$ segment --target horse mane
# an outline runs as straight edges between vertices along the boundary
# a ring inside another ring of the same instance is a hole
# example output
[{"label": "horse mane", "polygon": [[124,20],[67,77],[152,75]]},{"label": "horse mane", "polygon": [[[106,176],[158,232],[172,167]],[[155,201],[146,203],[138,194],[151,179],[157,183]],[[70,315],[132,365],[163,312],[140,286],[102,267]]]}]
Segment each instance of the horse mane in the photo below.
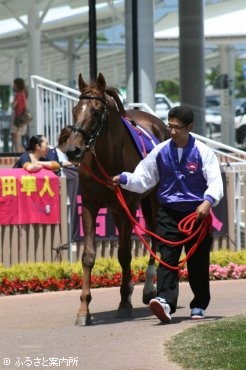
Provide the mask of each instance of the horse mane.
[{"label": "horse mane", "polygon": [[111,87],[106,87],[105,92],[114,99],[114,100],[116,104],[120,114],[124,117],[128,116],[127,115],[127,114],[124,107],[122,102],[120,98],[119,97],[120,92],[117,88]]}]

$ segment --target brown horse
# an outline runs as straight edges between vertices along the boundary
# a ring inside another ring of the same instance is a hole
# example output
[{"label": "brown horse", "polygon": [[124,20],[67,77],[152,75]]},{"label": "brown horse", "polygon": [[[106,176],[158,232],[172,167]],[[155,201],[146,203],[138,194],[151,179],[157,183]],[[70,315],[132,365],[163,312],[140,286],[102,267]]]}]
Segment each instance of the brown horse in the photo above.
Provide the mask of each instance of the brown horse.
[{"label": "brown horse", "polygon": [[[97,80],[89,85],[85,83],[80,73],[79,78],[79,89],[81,93],[77,104],[73,109],[74,125],[73,144],[68,152],[69,160],[81,162],[79,170],[81,193],[83,201],[82,218],[84,233],[84,249],[82,257],[83,275],[83,285],[80,299],[82,303],[77,316],[76,325],[91,325],[91,317],[89,311],[89,304],[91,300],[90,283],[91,272],[95,262],[95,238],[96,218],[100,208],[105,207],[110,209],[119,233],[118,259],[122,269],[121,299],[117,313],[117,317],[130,317],[132,312],[131,297],[133,289],[131,281],[131,235],[133,227],[117,198],[115,192],[95,179],[92,174],[105,181],[99,166],[101,166],[110,177],[125,171],[133,172],[141,157],[122,120],[121,116],[133,120],[153,134],[161,141],[167,139],[169,135],[164,123],[156,116],[137,110],[125,110],[119,97],[117,89],[107,87],[103,75],[99,74]],[[123,191],[123,196],[133,216],[140,202],[143,214],[148,228],[154,232],[155,226],[157,203],[155,189],[147,194],[140,195],[127,191]],[[146,282],[143,293],[143,302],[147,304],[156,293],[155,286],[153,280],[155,274],[154,261],[151,256],[146,273]],[[154,241],[151,246],[154,248]]]}]

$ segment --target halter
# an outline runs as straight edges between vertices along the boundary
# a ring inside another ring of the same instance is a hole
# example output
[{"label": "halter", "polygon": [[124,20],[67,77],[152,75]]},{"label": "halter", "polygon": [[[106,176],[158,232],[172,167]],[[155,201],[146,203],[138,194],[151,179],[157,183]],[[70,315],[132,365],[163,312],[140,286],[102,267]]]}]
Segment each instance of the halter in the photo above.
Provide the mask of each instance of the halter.
[{"label": "halter", "polygon": [[78,128],[74,127],[72,131],[80,133],[83,137],[85,141],[86,145],[86,150],[91,150],[94,152],[95,143],[97,138],[103,130],[105,122],[107,121],[107,103],[105,99],[101,97],[92,95],[82,95],[78,98],[81,100],[83,99],[94,100],[98,100],[102,102],[103,104],[103,110],[102,112],[100,122],[98,117],[97,116],[97,121],[98,123],[95,129],[95,130],[87,132],[82,128]]}]

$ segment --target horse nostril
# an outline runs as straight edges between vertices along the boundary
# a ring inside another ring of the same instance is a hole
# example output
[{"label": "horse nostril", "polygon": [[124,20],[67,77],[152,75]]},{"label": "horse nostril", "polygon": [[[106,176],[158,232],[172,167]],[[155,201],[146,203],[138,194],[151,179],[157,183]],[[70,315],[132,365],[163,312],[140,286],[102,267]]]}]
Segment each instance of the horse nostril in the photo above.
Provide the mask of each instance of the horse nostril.
[{"label": "horse nostril", "polygon": [[78,162],[78,164],[81,160],[82,156],[82,152],[80,148],[76,147],[74,149],[70,150],[67,151],[67,156],[69,161],[74,162]]}]

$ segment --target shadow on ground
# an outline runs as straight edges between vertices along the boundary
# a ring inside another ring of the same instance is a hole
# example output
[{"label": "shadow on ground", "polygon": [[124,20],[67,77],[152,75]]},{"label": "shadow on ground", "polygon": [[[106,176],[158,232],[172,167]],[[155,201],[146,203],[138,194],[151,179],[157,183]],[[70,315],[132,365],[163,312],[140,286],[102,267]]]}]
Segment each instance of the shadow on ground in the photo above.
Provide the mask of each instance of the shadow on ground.
[{"label": "shadow on ground", "polygon": [[[132,317],[120,318],[117,317],[117,310],[102,312],[92,313],[92,325],[101,325],[118,324],[124,322],[134,321],[134,322],[138,321],[142,321],[148,319],[152,316],[154,317],[147,306],[146,307],[134,308],[132,312]],[[189,321],[192,323],[197,323],[197,320],[191,320],[189,316],[177,316],[174,315],[170,324],[178,324],[185,321]],[[202,322],[213,321],[218,320],[223,318],[223,316],[207,316],[206,319],[199,321]],[[156,318],[156,323],[153,325],[170,325],[162,323]],[[179,306],[176,314],[178,315],[178,309],[184,308]]]}]

